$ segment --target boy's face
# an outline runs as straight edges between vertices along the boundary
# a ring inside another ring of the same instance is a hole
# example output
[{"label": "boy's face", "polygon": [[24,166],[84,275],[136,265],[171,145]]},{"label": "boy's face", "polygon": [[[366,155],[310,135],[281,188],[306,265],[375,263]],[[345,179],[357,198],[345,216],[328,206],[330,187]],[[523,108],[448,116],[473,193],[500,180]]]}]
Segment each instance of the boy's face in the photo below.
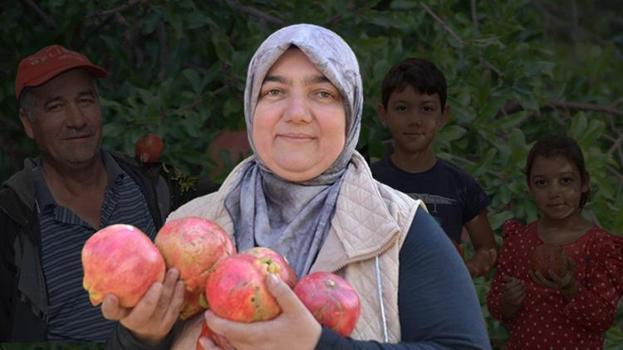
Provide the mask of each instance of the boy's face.
[{"label": "boy's face", "polygon": [[448,110],[445,106],[441,106],[440,98],[437,93],[431,95],[423,94],[415,90],[412,86],[408,86],[400,91],[396,90],[391,94],[386,108],[381,104],[379,107],[379,116],[382,122],[389,130],[394,140],[395,151],[406,153],[419,153],[430,149],[433,140],[437,132],[448,121]]}]

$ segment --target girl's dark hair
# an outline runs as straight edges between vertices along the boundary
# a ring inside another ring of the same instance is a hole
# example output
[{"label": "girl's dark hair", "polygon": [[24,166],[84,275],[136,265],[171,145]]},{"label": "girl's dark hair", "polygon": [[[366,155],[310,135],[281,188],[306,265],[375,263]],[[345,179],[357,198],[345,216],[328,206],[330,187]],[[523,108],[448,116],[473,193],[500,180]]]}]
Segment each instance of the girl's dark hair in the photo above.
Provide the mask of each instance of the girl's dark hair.
[{"label": "girl's dark hair", "polygon": [[[529,186],[531,173],[534,160],[538,155],[546,158],[550,158],[558,156],[562,157],[575,164],[581,176],[582,184],[588,184],[589,180],[589,175],[585,165],[584,157],[581,148],[573,138],[561,135],[551,135],[539,139],[532,147],[528,154],[524,172]],[[582,193],[579,207],[583,208],[588,199],[590,189],[586,192]]]},{"label": "girl's dark hair", "polygon": [[386,109],[391,94],[397,91],[401,91],[409,86],[418,92],[430,95],[437,93],[440,99],[441,107],[445,107],[447,96],[447,85],[444,75],[433,63],[423,59],[415,58],[408,58],[391,67],[385,76],[382,85],[382,104]]}]

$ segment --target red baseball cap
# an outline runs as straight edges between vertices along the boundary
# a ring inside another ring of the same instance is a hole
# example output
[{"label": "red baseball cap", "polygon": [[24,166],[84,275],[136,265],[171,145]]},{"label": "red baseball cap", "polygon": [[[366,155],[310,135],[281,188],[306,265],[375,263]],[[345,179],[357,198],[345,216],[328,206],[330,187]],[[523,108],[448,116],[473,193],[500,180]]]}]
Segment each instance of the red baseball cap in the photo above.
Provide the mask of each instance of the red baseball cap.
[{"label": "red baseball cap", "polygon": [[74,68],[81,68],[86,70],[96,77],[103,78],[107,77],[107,72],[102,68],[94,64],[84,55],[74,51],[69,50],[59,45],[52,45],[46,47],[27,57],[21,60],[18,67],[15,84],[16,97],[19,101],[20,95],[25,87],[36,87],[48,81],[61,73]]}]

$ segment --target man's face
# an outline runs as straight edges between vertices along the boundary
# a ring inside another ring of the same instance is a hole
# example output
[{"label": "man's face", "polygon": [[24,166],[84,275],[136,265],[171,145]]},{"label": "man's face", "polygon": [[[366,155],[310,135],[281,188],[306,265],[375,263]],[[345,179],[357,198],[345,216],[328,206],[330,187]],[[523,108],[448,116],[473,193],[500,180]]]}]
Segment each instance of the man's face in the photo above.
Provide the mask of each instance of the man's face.
[{"label": "man's face", "polygon": [[437,132],[447,121],[447,109],[441,105],[438,94],[429,95],[420,93],[411,86],[408,86],[402,90],[393,92],[388,101],[386,109],[382,104],[379,108],[379,116],[384,125],[388,128],[393,137],[395,150],[402,153],[418,153],[423,152],[429,149]]},{"label": "man's face", "polygon": [[20,117],[27,135],[37,143],[43,159],[73,168],[89,165],[99,154],[102,138],[102,125],[101,110],[93,79],[85,70],[75,69],[60,74],[47,82],[31,90],[33,104],[29,109],[30,117],[25,110],[20,111]]}]

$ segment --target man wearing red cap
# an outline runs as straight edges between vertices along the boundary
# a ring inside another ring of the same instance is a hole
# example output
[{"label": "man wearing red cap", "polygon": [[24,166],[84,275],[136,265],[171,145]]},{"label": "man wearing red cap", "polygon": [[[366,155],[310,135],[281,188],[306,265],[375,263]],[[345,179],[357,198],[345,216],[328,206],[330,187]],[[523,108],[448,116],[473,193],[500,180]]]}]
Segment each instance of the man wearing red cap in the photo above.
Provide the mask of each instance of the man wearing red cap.
[{"label": "man wearing red cap", "polygon": [[[102,117],[96,79],[107,77],[107,72],[83,55],[58,45],[51,45],[20,61],[17,71],[15,90],[20,109],[19,116],[28,137],[34,140],[40,150],[38,159],[26,159],[24,168],[4,183],[0,190],[0,342],[41,341],[82,342],[102,342],[108,339],[116,323],[105,319],[99,309],[90,305],[87,292],[82,288],[81,250],[85,241],[100,228],[117,223],[133,224],[153,238],[170,210],[180,204],[171,199],[172,189],[164,178],[146,171],[141,165],[124,156],[102,150]],[[179,308],[184,294],[177,284],[178,272],[170,269],[163,285],[156,286],[143,303],[154,306],[146,311],[110,316],[123,324],[132,323],[133,335],[149,341],[155,325],[161,327],[157,302]]]}]

